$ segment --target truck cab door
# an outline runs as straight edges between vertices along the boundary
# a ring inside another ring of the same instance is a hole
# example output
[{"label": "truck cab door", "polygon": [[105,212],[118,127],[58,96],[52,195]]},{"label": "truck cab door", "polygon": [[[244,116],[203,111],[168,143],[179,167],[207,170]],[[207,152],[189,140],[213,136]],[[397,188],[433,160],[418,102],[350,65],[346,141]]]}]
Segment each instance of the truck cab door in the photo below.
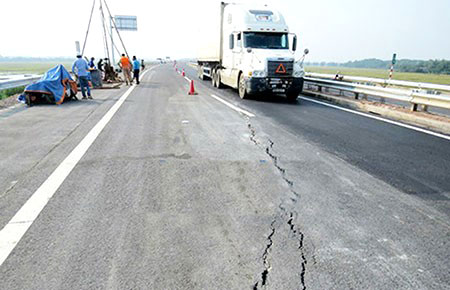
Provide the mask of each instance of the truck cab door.
[{"label": "truck cab door", "polygon": [[237,67],[241,65],[242,59],[243,42],[242,41],[242,33],[234,33],[235,43],[235,45],[233,51],[233,67]]},{"label": "truck cab door", "polygon": [[222,73],[222,77],[224,82],[228,83],[230,78],[233,66],[234,65],[233,60],[233,52],[235,44],[235,41],[234,34],[230,33],[232,34],[227,35],[224,40],[222,66],[223,66]]},{"label": "truck cab door", "polygon": [[233,33],[234,41],[234,47],[232,51],[232,67],[231,76],[232,82],[237,84],[240,70],[242,65],[243,57],[243,44],[242,33],[240,32],[235,32]]}]

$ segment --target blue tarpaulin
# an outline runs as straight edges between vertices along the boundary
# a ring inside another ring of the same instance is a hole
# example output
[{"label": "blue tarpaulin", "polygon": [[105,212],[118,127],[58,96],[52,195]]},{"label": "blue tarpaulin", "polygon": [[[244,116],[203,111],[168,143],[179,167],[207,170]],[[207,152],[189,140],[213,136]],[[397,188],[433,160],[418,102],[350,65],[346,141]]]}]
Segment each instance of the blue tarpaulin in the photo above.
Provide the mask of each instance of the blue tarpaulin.
[{"label": "blue tarpaulin", "polygon": [[60,104],[63,102],[66,95],[66,91],[70,88],[76,93],[77,91],[76,82],[72,78],[69,72],[65,69],[63,65],[59,65],[47,71],[41,79],[35,83],[30,85],[25,88],[24,93],[38,93],[52,95],[54,98],[56,104]]}]

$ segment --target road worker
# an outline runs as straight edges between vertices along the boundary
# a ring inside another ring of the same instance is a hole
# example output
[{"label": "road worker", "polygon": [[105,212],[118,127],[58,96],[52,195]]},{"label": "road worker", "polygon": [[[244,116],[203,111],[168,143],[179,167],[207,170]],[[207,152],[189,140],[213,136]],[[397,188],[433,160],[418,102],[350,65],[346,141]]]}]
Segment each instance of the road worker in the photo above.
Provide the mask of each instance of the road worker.
[{"label": "road worker", "polygon": [[122,54],[122,56],[118,64],[121,67],[125,81],[127,85],[131,85],[132,84],[131,73],[131,63],[128,57],[124,54]]}]

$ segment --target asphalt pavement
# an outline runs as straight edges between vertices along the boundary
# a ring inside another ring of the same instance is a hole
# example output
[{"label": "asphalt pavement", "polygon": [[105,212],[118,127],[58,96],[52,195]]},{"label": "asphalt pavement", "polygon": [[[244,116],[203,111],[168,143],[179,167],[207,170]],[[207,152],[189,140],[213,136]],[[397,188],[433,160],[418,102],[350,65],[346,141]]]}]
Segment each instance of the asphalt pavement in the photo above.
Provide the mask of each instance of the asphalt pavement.
[{"label": "asphalt pavement", "polygon": [[[445,289],[450,287],[450,141],[415,131],[335,109],[302,99],[296,103],[290,103],[279,97],[266,97],[256,100],[241,100],[233,89],[214,89],[210,83],[196,80],[194,69],[185,64],[179,65],[195,83],[198,95],[188,96],[189,82],[167,64],[147,72],[140,85],[135,87],[71,171],[0,267],[0,289]],[[0,229],[4,229],[20,209],[74,149],[130,88],[124,87],[119,90],[94,91],[94,100],[69,103],[58,106],[38,106],[0,112]]]}]

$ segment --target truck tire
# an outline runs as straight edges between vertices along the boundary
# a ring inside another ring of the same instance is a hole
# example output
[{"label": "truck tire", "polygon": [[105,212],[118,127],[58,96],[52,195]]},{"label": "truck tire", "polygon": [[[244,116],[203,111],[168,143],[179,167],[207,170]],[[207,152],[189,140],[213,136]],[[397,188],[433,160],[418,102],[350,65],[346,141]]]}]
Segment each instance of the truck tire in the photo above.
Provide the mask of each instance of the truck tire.
[{"label": "truck tire", "polygon": [[205,79],[203,73],[203,67],[200,65],[198,65],[197,73],[198,77],[200,80],[204,80]]},{"label": "truck tire", "polygon": [[223,88],[223,85],[221,81],[221,76],[220,71],[217,71],[216,74],[216,87],[219,89]]},{"label": "truck tire", "polygon": [[299,94],[298,93],[288,92],[286,95],[288,101],[291,102],[296,102]]},{"label": "truck tire", "polygon": [[240,74],[239,79],[238,89],[240,98],[243,99],[248,99],[249,96],[247,92],[246,87],[245,81],[244,74]]},{"label": "truck tire", "polygon": [[216,75],[216,71],[214,69],[211,73],[211,82],[213,87],[216,87],[216,77],[217,79]]},{"label": "truck tire", "polygon": [[291,102],[295,102],[300,94],[302,93],[303,89],[304,82],[305,81],[301,80],[300,87],[298,88],[294,91],[288,91],[286,94],[287,99]]}]

